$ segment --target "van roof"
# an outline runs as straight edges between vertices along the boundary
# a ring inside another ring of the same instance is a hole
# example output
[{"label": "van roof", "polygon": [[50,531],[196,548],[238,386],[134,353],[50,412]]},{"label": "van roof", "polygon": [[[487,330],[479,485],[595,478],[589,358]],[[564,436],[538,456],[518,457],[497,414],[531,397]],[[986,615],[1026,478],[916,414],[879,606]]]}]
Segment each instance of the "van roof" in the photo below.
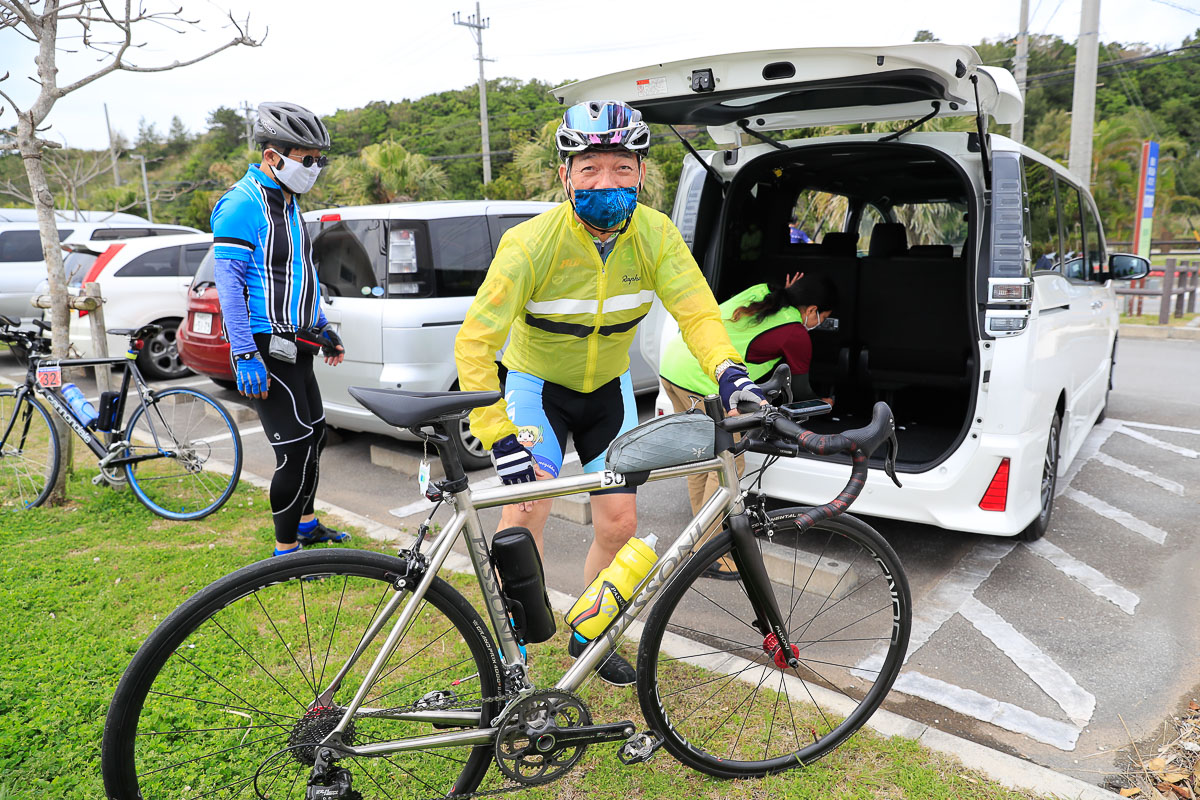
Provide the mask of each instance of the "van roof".
[{"label": "van roof", "polygon": [[557,203],[532,201],[492,200],[452,200],[448,201],[427,201],[338,207],[306,211],[303,216],[306,221],[318,221],[322,216],[336,214],[345,219],[369,219],[374,218],[397,219],[438,219],[491,214],[537,214],[555,207]]}]

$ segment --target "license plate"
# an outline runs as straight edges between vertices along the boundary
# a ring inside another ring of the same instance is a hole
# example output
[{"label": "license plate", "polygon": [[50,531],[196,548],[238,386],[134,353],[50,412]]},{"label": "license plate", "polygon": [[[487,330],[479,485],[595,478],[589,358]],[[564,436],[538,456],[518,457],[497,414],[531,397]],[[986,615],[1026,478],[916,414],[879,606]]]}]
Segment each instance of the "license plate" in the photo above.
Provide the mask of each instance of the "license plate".
[{"label": "license plate", "polygon": [[204,334],[211,334],[212,330],[213,315],[209,313],[198,312],[193,315],[192,329],[195,333]]},{"label": "license plate", "polygon": [[58,388],[62,386],[61,373],[61,368],[57,366],[51,367],[38,367],[36,375],[39,386],[46,388]]}]

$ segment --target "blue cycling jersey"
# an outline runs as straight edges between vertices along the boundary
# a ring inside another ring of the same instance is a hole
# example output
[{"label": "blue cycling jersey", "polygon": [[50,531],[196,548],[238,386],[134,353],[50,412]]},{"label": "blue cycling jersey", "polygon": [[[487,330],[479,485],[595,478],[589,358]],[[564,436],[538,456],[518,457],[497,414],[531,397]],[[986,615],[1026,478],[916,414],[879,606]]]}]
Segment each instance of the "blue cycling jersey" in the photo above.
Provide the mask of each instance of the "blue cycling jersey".
[{"label": "blue cycling jersey", "polygon": [[[245,175],[219,199],[211,215],[217,285],[222,301],[226,329],[234,354],[255,350],[252,335],[258,333],[287,333],[325,323],[324,315],[320,307],[320,291],[312,256],[311,243],[294,197],[287,203],[279,185],[260,169],[258,163],[249,166]],[[245,314],[227,299],[238,295],[245,299]]]}]

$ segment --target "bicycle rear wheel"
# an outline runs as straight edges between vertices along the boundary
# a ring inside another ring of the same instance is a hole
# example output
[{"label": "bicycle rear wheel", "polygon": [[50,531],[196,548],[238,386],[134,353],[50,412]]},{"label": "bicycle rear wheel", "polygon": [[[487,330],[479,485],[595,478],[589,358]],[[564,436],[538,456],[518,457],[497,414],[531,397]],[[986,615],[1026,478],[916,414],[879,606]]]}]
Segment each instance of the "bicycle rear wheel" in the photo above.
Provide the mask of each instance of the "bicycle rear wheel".
[{"label": "bicycle rear wheel", "polygon": [[5,436],[0,445],[0,507],[15,508],[31,508],[41,505],[50,494],[58,475],[59,440],[48,411],[31,395],[24,395],[18,403],[16,389],[0,390],[0,436]]},{"label": "bicycle rear wheel", "polygon": [[845,514],[822,523],[800,536],[792,520],[805,509],[791,508],[769,514],[769,540],[757,539],[792,644],[802,666],[779,668],[764,650],[765,634],[759,629],[742,579],[717,582],[700,574],[732,549],[730,533],[725,530],[678,570],[655,604],[642,637],[637,668],[639,701],[649,724],[663,736],[667,749],[685,765],[720,778],[755,777],[810,763],[834,749],[863,724],[882,703],[902,665],[911,626],[911,604],[907,580],[895,552],[870,526]]},{"label": "bicycle rear wheel", "polygon": [[[315,755],[315,746],[334,728],[390,630],[390,618],[333,695],[317,702],[395,592],[394,582],[407,568],[397,557],[359,550],[326,550],[264,560],[226,576],[197,593],[163,621],[140,648],[122,678],[110,706],[103,735],[101,764],[107,796],[113,800],[220,798],[303,797]],[[418,612],[366,697],[366,705],[347,730],[346,743],[356,746],[484,726],[498,713],[498,703],[488,700],[501,694],[500,659],[477,611],[448,583],[435,578]],[[350,770],[355,787],[367,797],[422,798],[474,791],[492,762],[491,744],[341,759],[336,764]],[[410,708],[422,700],[471,708],[474,719],[437,728],[431,723],[370,716],[368,710]]]},{"label": "bicycle rear wheel", "polygon": [[124,437],[129,443],[126,455],[155,457],[126,465],[126,475],[136,497],[154,513],[173,520],[196,520],[213,513],[225,503],[236,487],[242,463],[241,439],[236,424],[222,405],[212,397],[193,389],[175,388],[154,392],[152,403],[138,407],[130,418]]}]

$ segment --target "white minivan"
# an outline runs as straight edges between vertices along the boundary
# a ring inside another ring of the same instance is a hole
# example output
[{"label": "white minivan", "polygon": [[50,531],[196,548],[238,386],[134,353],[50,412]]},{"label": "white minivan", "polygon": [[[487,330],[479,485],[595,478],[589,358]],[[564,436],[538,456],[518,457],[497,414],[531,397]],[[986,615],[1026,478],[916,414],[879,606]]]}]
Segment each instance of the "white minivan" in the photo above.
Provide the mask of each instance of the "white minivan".
[{"label": "white minivan", "polygon": [[[835,395],[834,413],[809,421],[815,431],[826,432],[864,425],[874,401],[887,400],[898,419],[900,489],[875,465],[855,508],[860,513],[935,525],[946,529],[1036,539],[1047,531],[1056,483],[1105,409],[1115,355],[1118,318],[1113,281],[1143,276],[1149,263],[1135,256],[1108,254],[1095,203],[1065,168],[1027,147],[987,130],[988,122],[1013,123],[1022,112],[1022,99],[1010,72],[983,65],[972,47],[923,43],[877,48],[819,48],[742,53],[659,64],[568,85],[553,92],[564,105],[590,99],[621,99],[640,109],[648,122],[703,125],[723,150],[694,153],[685,159],[672,216],[721,301],[750,286],[799,272],[829,276],[840,296],[833,320],[814,331],[811,381],[821,396]],[[847,466],[828,459],[800,458],[780,461],[765,472],[760,490],[770,497],[807,504],[828,502],[845,484]],[[777,140],[768,132],[891,120],[915,121],[893,132]],[[644,355],[656,365],[662,344],[677,330],[673,320],[657,305],[645,322]],[[937,130],[945,117],[968,117],[958,130]],[[672,406],[660,392],[658,410],[669,414]]]},{"label": "white minivan", "polygon": [[[303,214],[310,235],[327,319],[338,328],[348,356],[336,369],[317,360],[315,368],[328,423],[335,428],[379,433],[406,439],[408,435],[381,421],[347,393],[351,386],[374,386],[421,391],[450,391],[458,388],[453,342],[505,230],[555,206],[545,202],[484,200],[416,202],[314,210]],[[490,465],[488,454],[463,421],[456,444],[465,467],[475,469]],[[657,383],[657,372],[631,351],[631,371],[635,391],[653,391]]]}]

